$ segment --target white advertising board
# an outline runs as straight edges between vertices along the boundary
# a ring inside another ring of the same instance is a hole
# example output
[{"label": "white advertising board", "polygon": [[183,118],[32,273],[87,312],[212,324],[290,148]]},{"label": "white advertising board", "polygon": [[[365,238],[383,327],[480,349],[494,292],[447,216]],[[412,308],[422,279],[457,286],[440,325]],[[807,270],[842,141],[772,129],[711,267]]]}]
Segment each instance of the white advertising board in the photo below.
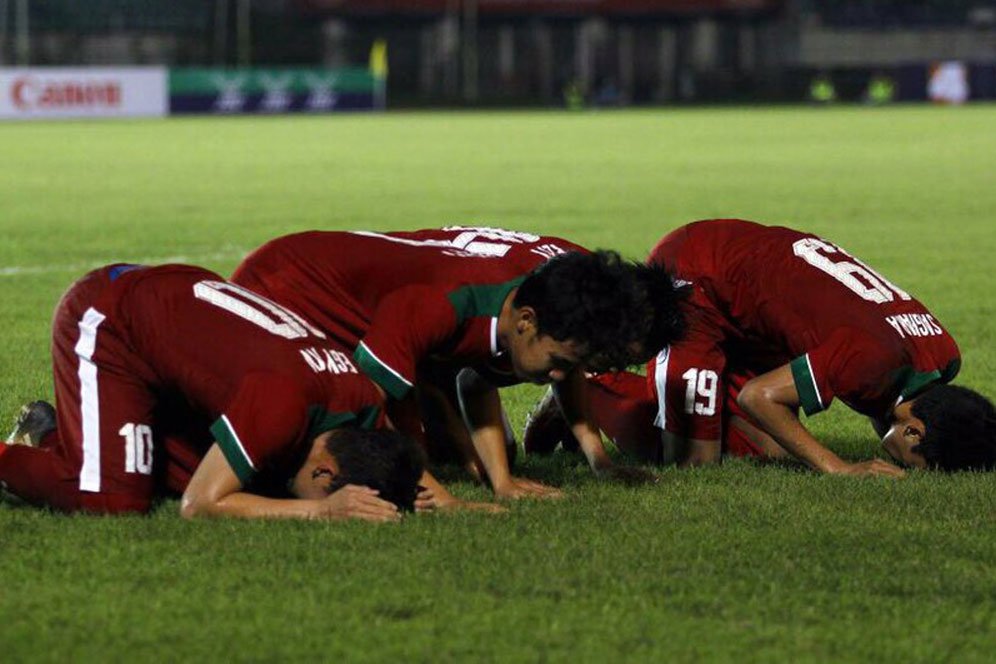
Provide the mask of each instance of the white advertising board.
[{"label": "white advertising board", "polygon": [[160,67],[105,68],[82,67],[78,68],[0,68],[0,119],[90,118],[112,117],[162,116],[168,113],[168,69]]}]

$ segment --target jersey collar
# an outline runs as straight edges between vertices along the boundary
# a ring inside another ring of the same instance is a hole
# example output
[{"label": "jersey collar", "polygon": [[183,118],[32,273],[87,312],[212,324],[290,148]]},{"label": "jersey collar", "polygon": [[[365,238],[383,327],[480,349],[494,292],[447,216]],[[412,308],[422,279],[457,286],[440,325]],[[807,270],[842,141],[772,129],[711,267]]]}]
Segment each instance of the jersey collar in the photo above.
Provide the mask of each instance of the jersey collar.
[{"label": "jersey collar", "polygon": [[493,316],[490,321],[490,345],[491,355],[496,358],[505,352],[498,348],[498,339],[497,335],[498,325],[498,316]]}]

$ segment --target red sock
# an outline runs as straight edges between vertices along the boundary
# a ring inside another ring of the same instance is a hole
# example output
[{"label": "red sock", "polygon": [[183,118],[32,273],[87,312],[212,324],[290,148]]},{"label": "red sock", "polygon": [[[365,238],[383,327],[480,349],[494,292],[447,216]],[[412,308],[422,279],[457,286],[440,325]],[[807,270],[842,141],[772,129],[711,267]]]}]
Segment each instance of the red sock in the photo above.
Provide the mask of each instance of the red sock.
[{"label": "red sock", "polygon": [[65,460],[50,450],[44,450],[21,445],[5,445],[0,457],[0,479],[10,492],[30,503],[38,505],[45,505],[65,510],[72,509],[77,488],[73,482],[73,472]]},{"label": "red sock", "polygon": [[122,493],[118,494],[83,492],[79,490],[79,472],[55,450],[0,444],[0,479],[11,493],[34,505],[45,506],[64,511],[85,511],[104,514],[147,512],[151,506],[151,496],[136,496]]}]

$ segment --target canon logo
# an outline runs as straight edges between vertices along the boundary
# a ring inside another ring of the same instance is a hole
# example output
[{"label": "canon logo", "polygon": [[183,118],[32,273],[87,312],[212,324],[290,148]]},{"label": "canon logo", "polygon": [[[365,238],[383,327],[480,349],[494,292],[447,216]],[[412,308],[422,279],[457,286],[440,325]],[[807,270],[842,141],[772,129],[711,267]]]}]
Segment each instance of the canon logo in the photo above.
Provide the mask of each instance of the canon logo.
[{"label": "canon logo", "polygon": [[10,90],[13,103],[19,110],[27,110],[35,108],[115,108],[121,106],[122,100],[121,83],[114,81],[102,81],[44,80],[29,76],[14,79]]}]

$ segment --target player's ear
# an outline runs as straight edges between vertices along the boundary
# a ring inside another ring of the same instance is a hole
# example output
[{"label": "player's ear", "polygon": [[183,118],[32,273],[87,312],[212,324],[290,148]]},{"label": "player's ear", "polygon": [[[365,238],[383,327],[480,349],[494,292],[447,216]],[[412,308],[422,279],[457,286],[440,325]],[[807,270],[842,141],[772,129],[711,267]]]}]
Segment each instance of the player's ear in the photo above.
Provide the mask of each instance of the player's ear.
[{"label": "player's ear", "polygon": [[331,432],[327,432],[316,437],[313,442],[311,451],[301,467],[289,483],[288,488],[293,495],[302,499],[316,499],[323,498],[331,493],[339,472],[338,465],[327,444]]},{"label": "player's ear", "polygon": [[530,306],[524,306],[516,309],[516,330],[521,334],[532,328],[535,329],[537,325],[535,310]]},{"label": "player's ear", "polygon": [[906,441],[912,445],[916,445],[922,442],[925,436],[925,425],[918,419],[914,418],[911,422],[907,423],[903,428],[903,436]]}]

